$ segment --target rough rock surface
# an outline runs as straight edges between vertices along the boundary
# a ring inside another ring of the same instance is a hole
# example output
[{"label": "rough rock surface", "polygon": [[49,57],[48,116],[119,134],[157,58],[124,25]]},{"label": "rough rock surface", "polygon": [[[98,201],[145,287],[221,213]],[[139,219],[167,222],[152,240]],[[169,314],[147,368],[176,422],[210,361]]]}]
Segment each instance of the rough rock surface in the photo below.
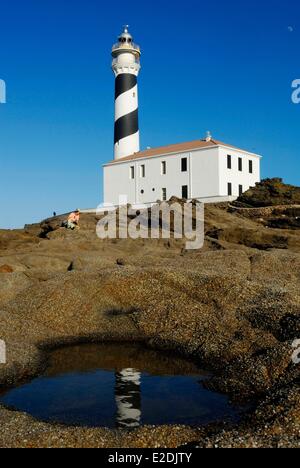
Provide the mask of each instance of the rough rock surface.
[{"label": "rough rock surface", "polygon": [[241,203],[251,207],[266,207],[280,205],[300,205],[300,187],[284,184],[282,178],[274,178],[272,179],[266,179],[257,184],[256,187],[250,189],[239,198],[237,204]]},{"label": "rough rock surface", "polygon": [[243,208],[222,204],[207,206],[205,216],[205,244],[201,250],[186,251],[184,239],[138,240],[123,239],[99,240],[95,232],[98,217],[91,214],[82,215],[81,229],[73,232],[60,228],[62,218],[49,219],[40,225],[28,226],[19,231],[0,231],[0,338],[6,342],[8,363],[0,366],[0,388],[15,385],[41,372],[46,364],[48,351],[59,345],[92,341],[142,341],[153,348],[175,350],[198,361],[203,366],[214,371],[214,377],[207,383],[209,387],[228,394],[237,402],[251,402],[251,410],[237,427],[221,424],[197,429],[178,426],[143,427],[131,432],[69,427],[41,423],[26,415],[0,407],[0,447],[174,447],[186,444],[205,447],[300,447],[300,421],[299,366],[292,362],[293,341],[300,337],[300,234],[296,227],[280,229],[266,226],[267,212],[263,221],[248,209],[246,215]]}]

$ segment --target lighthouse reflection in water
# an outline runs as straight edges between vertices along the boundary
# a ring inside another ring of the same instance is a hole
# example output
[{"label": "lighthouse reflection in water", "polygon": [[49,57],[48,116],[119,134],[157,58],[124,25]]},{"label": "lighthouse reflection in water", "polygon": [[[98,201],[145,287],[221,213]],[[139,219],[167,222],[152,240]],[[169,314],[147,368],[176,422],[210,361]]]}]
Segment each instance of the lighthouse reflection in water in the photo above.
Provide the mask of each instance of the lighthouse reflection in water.
[{"label": "lighthouse reflection in water", "polygon": [[208,374],[200,369],[193,363],[179,357],[147,349],[140,344],[118,344],[93,344],[67,347],[55,350],[49,355],[49,367],[43,375],[26,384],[0,394],[0,403],[29,414],[39,420],[65,424],[89,427],[107,427],[128,430],[133,430],[141,425],[178,424],[196,426],[226,419],[237,421],[240,410],[230,405],[227,397],[206,389],[203,384],[208,379]]},{"label": "lighthouse reflection in water", "polygon": [[133,428],[138,427],[141,423],[141,373],[133,369],[125,369],[118,373],[116,373],[115,396],[117,409],[116,426],[120,428]]}]

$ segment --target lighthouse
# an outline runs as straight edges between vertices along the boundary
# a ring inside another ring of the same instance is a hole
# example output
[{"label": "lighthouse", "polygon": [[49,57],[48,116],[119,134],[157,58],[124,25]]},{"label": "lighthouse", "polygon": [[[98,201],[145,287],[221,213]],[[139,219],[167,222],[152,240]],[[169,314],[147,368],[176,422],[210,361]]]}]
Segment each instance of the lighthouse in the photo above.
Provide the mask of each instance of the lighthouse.
[{"label": "lighthouse", "polygon": [[205,137],[198,135],[198,139],[186,142],[178,142],[159,147],[148,147],[144,150],[140,151],[138,115],[138,87],[137,83],[140,70],[140,60],[141,52],[139,46],[135,44],[126,25],[112,49],[113,60],[112,67],[115,77],[115,125],[114,160],[104,164],[103,186],[104,190],[104,204],[118,206],[121,198],[131,205],[144,205],[151,206],[156,204],[158,200],[167,201],[173,196],[187,200],[196,199],[204,203],[232,202],[261,180],[260,173],[261,155],[218,140],[209,131]]},{"label": "lighthouse", "polygon": [[114,159],[116,160],[139,152],[140,148],[138,110],[138,90],[137,79],[140,69],[140,47],[134,43],[133,38],[128,30],[128,26],[124,26],[123,33],[119,36],[118,41],[112,48],[112,57],[113,55],[112,67],[115,77],[115,118],[114,141]]}]

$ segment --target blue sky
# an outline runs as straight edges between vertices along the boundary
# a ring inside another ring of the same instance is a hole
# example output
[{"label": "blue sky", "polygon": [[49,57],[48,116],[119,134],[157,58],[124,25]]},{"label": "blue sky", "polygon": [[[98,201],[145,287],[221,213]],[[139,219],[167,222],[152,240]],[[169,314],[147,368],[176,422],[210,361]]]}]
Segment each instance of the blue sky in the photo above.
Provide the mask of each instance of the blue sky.
[{"label": "blue sky", "polygon": [[299,185],[300,161],[300,106],[291,102],[291,82],[300,77],[299,55],[300,33],[300,3],[296,0],[251,1],[215,0],[158,1],[144,2],[138,0],[105,2],[98,0],[1,0],[0,57],[0,78],[7,83],[7,104],[0,106],[0,227],[19,227],[51,215],[53,211],[65,212],[76,207],[93,207],[102,201],[102,164],[113,157],[114,81],[111,66],[110,50],[123,24],[128,24],[136,42],[142,46],[142,69],[139,81],[141,148],[202,138],[209,129],[215,138],[263,154],[263,177],[280,176],[287,182]]}]

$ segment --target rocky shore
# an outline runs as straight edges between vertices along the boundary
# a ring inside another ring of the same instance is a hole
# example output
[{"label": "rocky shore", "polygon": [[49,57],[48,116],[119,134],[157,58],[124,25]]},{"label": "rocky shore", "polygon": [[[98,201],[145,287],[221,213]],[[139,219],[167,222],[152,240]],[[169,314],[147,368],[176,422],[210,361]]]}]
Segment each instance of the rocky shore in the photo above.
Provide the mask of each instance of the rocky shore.
[{"label": "rocky shore", "polygon": [[0,366],[0,391],[38,375],[46,367],[48,351],[63,344],[97,341],[142,341],[152,348],[174,350],[197,361],[201,366],[213,371],[214,377],[206,383],[210,388],[228,394],[235,402],[251,402],[251,409],[237,427],[225,424],[195,428],[177,426],[143,427],[131,432],[61,426],[42,423],[24,414],[0,407],[0,447],[176,447],[188,444],[201,447],[300,447],[300,419],[299,366],[292,362],[293,343],[300,335],[300,232],[294,224],[300,206],[277,208],[276,216],[286,220],[280,228],[269,225],[274,215],[274,209],[257,212],[257,208],[222,205],[207,205],[205,216],[205,245],[200,251],[185,251],[184,240],[99,240],[94,232],[98,218],[91,214],[82,215],[81,230],[73,232],[60,228],[61,218],[50,219],[40,225],[26,226],[24,230],[0,232],[0,338],[6,342],[8,363]]}]

